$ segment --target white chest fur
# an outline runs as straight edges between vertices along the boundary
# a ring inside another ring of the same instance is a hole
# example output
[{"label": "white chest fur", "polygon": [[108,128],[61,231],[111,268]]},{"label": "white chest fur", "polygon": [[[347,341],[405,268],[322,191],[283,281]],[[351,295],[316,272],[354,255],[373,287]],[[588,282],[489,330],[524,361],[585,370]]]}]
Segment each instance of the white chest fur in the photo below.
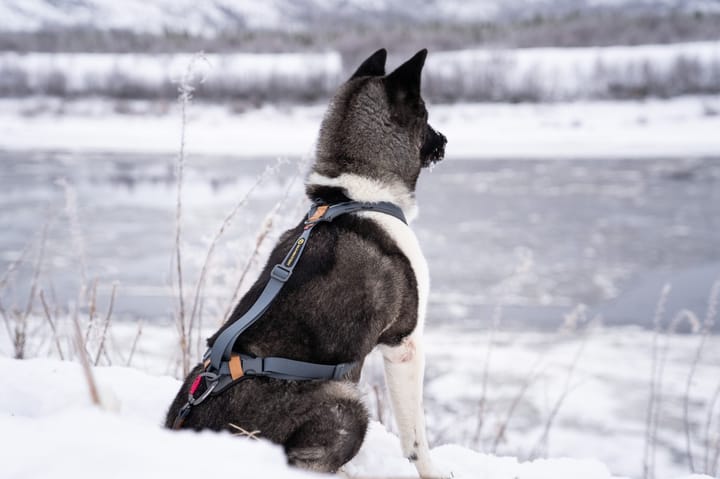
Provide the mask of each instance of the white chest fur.
[{"label": "white chest fur", "polygon": [[421,250],[417,237],[410,227],[398,219],[383,213],[373,212],[364,212],[360,215],[370,218],[374,221],[391,237],[398,247],[406,256],[415,274],[418,294],[418,307],[417,324],[414,334],[421,334],[423,330],[430,285],[429,272],[427,262]]}]

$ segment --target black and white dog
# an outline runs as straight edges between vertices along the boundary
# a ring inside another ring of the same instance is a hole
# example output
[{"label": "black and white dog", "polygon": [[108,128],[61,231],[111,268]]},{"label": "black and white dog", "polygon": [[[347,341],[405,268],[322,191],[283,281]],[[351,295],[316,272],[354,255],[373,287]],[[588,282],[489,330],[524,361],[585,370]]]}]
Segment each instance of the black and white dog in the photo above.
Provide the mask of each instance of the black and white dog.
[{"label": "black and white dog", "polygon": [[[232,423],[284,446],[290,463],[318,471],[335,471],[357,454],[366,432],[369,417],[356,386],[364,359],[376,346],[383,355],[387,382],[405,456],[415,463],[421,477],[439,477],[429,457],[422,399],[424,363],[422,335],[429,290],[429,270],[414,232],[397,217],[378,212],[365,211],[345,215],[316,226],[294,273],[265,314],[240,337],[233,350],[258,357],[276,356],[322,364],[359,363],[342,381],[294,381],[252,376],[195,406],[183,424],[184,428],[227,430]],[[443,158],[446,139],[427,124],[428,114],[420,94],[420,81],[427,51],[422,50],[391,73],[385,76],[386,50],[371,55],[333,97],[322,123],[318,141],[316,161],[305,185],[309,198],[331,204],[349,201],[391,202],[399,206],[409,220],[416,216],[415,188],[421,170]],[[240,301],[227,323],[208,341],[211,346],[221,332],[245,313],[261,294],[274,265],[279,263],[303,230],[303,221],[281,237],[256,283]],[[185,381],[169,411],[166,426],[171,427],[187,397],[191,383],[204,366],[198,365]]]}]

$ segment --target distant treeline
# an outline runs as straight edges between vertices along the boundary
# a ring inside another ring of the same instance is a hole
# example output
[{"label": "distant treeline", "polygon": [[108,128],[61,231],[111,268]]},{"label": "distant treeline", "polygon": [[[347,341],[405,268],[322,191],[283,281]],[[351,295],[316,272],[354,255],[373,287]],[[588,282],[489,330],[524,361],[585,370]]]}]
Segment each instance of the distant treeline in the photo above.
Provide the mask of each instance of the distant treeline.
[{"label": "distant treeline", "polygon": [[[426,99],[436,102],[485,101],[496,102],[543,102],[597,99],[639,99],[651,97],[665,98],[689,94],[720,94],[720,42],[695,42],[688,43],[626,47],[494,49],[483,49],[437,52],[429,57],[424,72],[423,89]],[[96,96],[120,99],[171,99],[177,95],[177,84],[193,54],[98,54],[0,53],[0,97],[18,97],[42,95],[69,98]],[[206,101],[236,101],[240,104],[287,103],[312,103],[326,100],[343,80],[354,65],[347,65],[338,52],[320,54],[209,54],[197,61],[197,96]]]}]

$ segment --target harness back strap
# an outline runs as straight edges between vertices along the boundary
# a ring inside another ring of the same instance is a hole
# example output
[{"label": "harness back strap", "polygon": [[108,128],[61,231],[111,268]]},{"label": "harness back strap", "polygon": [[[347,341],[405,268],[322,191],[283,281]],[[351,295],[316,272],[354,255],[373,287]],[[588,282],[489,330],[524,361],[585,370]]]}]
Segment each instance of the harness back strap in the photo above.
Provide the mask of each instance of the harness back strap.
[{"label": "harness back strap", "polygon": [[290,278],[304,250],[314,226],[321,222],[329,222],[341,215],[361,211],[372,211],[384,213],[395,217],[407,224],[405,217],[401,209],[392,203],[384,202],[373,203],[351,201],[332,205],[315,204],[308,213],[303,232],[297,239],[281,263],[275,265],[271,271],[269,280],[259,297],[246,313],[225,329],[202,357],[206,364],[206,370],[217,372],[221,380],[216,392],[219,392],[232,382],[237,374],[252,374],[292,380],[325,379],[339,379],[354,367],[356,363],[344,363],[336,365],[318,364],[275,357],[257,358],[240,354],[239,361],[232,358],[232,349],[239,336],[260,318],[265,313],[284,285]]}]

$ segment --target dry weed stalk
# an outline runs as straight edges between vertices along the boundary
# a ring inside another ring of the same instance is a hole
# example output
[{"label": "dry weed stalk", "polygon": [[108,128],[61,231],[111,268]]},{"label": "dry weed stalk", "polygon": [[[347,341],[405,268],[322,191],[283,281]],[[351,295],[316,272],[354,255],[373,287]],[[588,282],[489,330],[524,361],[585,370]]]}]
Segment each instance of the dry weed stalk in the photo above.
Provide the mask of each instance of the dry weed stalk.
[{"label": "dry weed stalk", "polygon": [[[230,300],[220,321],[224,322],[228,320],[238,299],[243,284],[248,273],[257,260],[260,255],[261,248],[264,243],[273,229],[277,215],[281,208],[286,204],[295,185],[298,179],[303,176],[309,162],[309,157],[303,157],[298,163],[296,173],[289,182],[282,197],[274,206],[266,216],[262,222],[256,237],[255,246],[245,263],[234,289]],[[299,206],[304,203],[298,202]]]},{"label": "dry weed stalk", "polygon": [[144,320],[140,320],[138,326],[137,331],[132,344],[128,358],[126,362],[126,367],[130,367],[135,352],[139,341],[143,331]]},{"label": "dry weed stalk", "polygon": [[58,353],[61,360],[64,360],[64,356],[60,342],[60,340],[56,325],[53,319],[49,308],[45,299],[43,290],[41,289],[39,293],[39,297],[41,301],[46,319],[50,326],[56,347]]},{"label": "dry weed stalk", "polygon": [[666,302],[670,292],[671,288],[670,284],[665,284],[662,288],[653,319],[653,333],[651,351],[651,373],[648,406],[646,410],[645,427],[645,435],[643,459],[643,479],[650,479],[655,477],[654,464],[654,451],[651,453],[652,446],[655,442],[652,436],[654,429],[653,424],[657,417],[656,409],[660,407],[657,403],[657,397],[658,393],[656,384],[659,380],[658,375],[658,347],[659,337],[662,327],[662,319],[664,315]]},{"label": "dry weed stalk", "polygon": [[212,258],[215,248],[226,230],[241,209],[247,204],[249,199],[254,192],[268,177],[277,173],[278,169],[282,162],[278,161],[275,165],[269,166],[259,175],[245,194],[234,206],[225,217],[218,230],[210,243],[195,287],[192,307],[187,328],[188,340],[188,344],[192,344],[192,333],[200,302],[200,295],[205,283],[206,277],[210,267]]},{"label": "dry weed stalk", "polygon": [[[561,393],[556,400],[545,423],[542,433],[535,445],[532,449],[529,457],[533,458],[538,457],[541,448],[547,448],[548,439],[553,424],[562,406],[569,395],[573,388],[571,384],[580,359],[586,347],[589,336],[589,324],[581,334],[581,339],[580,344],[577,349],[569,366],[563,388]],[[585,305],[579,305],[570,315],[577,315],[578,320],[573,320],[574,324],[585,323]],[[599,318],[595,317],[591,323],[597,322]]]},{"label": "dry weed stalk", "polygon": [[97,278],[92,281],[90,292],[90,295],[88,307],[88,322],[86,327],[85,340],[86,345],[89,340],[90,335],[93,328],[96,310],[96,304],[97,290],[98,280]]},{"label": "dry weed stalk", "polygon": [[36,261],[33,267],[33,272],[27,304],[24,311],[16,314],[15,328],[13,336],[14,356],[17,359],[23,359],[25,355],[25,349],[27,337],[27,322],[32,310],[38,288],[39,278],[44,256],[47,238],[47,232],[50,222],[46,222],[43,227]]},{"label": "dry weed stalk", "polygon": [[696,469],[692,447],[690,420],[689,416],[691,387],[698,366],[700,362],[705,343],[713,327],[718,310],[718,303],[720,300],[720,281],[714,281],[708,300],[706,315],[700,333],[700,337],[686,381],[683,399],[683,425],[685,437],[686,453],[691,472],[695,473]]},{"label": "dry weed stalk", "polygon": [[196,62],[200,59],[207,61],[202,52],[192,57],[178,83],[178,101],[181,107],[181,119],[180,146],[176,164],[177,185],[176,204],[176,213],[175,218],[176,222],[174,248],[174,259],[177,278],[177,286],[178,308],[176,321],[180,338],[179,337],[182,360],[183,377],[188,374],[190,361],[190,335],[186,318],[184,295],[184,285],[181,248],[182,224],[182,190],[186,151],[187,108],[190,104],[197,85],[204,82],[205,78],[201,76],[199,80],[195,80],[196,72],[195,68]]},{"label": "dry weed stalk", "polygon": [[100,338],[100,343],[97,350],[94,361],[94,365],[98,366],[100,358],[104,350],[107,335],[112,316],[117,287],[117,283],[113,283],[108,308],[103,325],[103,329]]},{"label": "dry weed stalk", "polygon": [[85,250],[85,242],[81,231],[77,203],[77,193],[74,187],[68,182],[66,178],[62,178],[55,182],[63,188],[65,200],[65,213],[69,220],[70,230],[73,247],[79,263],[81,276],[80,297],[84,297],[86,293],[87,279],[87,266]]},{"label": "dry weed stalk", "polygon": [[237,431],[239,431],[233,435],[238,436],[242,436],[246,437],[250,439],[257,440],[259,439],[258,435],[262,432],[258,430],[249,431],[239,426],[229,422],[229,426]]},{"label": "dry weed stalk", "polygon": [[474,437],[473,442],[479,446],[482,439],[482,432],[484,425],[484,420],[486,412],[487,392],[487,387],[490,367],[490,363],[494,345],[494,339],[502,317],[502,304],[498,303],[494,308],[491,323],[491,327],[488,338],[481,382],[481,394],[478,405],[478,420]]},{"label": "dry weed stalk", "polygon": [[543,371],[539,368],[545,355],[540,355],[533,366],[531,370],[524,379],[518,392],[515,396],[507,412],[503,421],[499,427],[493,442],[491,451],[495,455],[501,441],[505,439],[506,434],[509,423],[512,418],[517,407],[532,384],[534,384],[536,380]]},{"label": "dry weed stalk", "polygon": [[100,396],[99,395],[97,385],[94,378],[91,366],[88,359],[87,346],[84,342],[77,314],[77,307],[75,307],[73,314],[73,321],[76,350],[80,359],[92,403],[97,406],[101,406]]},{"label": "dry weed stalk", "polygon": [[[705,426],[705,445],[706,443],[704,462],[704,469],[706,473],[713,476],[717,475],[717,463],[720,452],[720,433],[715,432],[715,440],[713,443],[712,431],[713,419],[716,407],[720,401],[720,381],[711,397],[707,414]],[[720,428],[720,413],[719,411],[717,421]]]}]

